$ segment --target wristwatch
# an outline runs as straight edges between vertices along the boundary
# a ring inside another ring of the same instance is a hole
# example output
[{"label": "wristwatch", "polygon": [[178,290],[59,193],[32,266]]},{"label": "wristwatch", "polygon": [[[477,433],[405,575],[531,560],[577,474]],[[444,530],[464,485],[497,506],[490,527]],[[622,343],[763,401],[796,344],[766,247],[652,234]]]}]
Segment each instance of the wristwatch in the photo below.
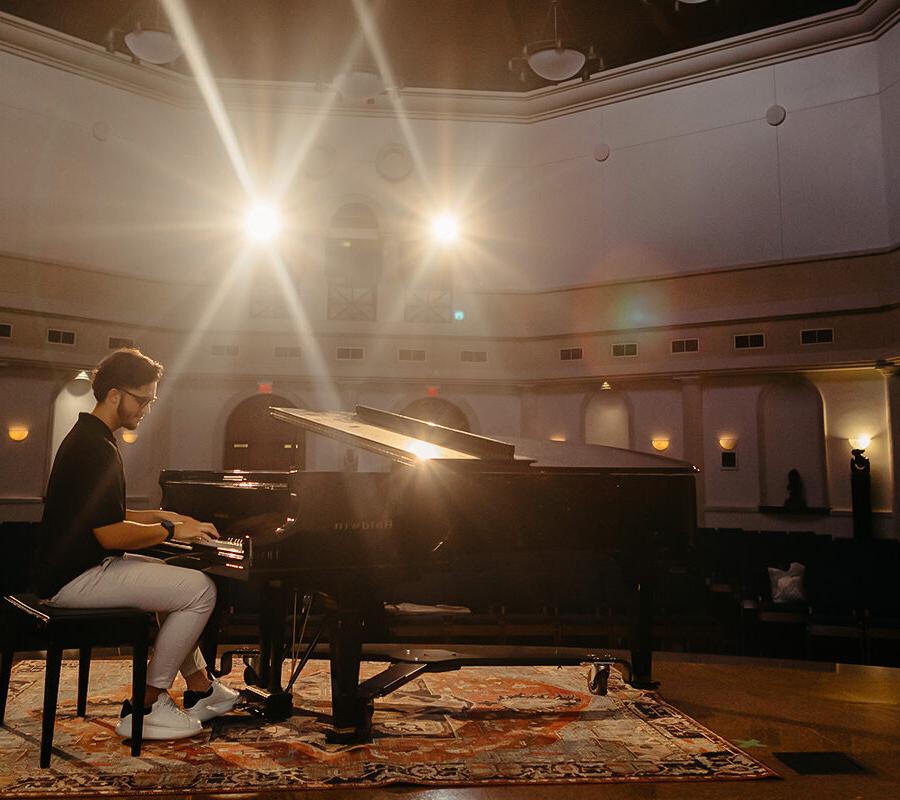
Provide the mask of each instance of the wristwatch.
[{"label": "wristwatch", "polygon": [[168,519],[164,519],[160,521],[161,526],[168,532],[164,540],[165,541],[171,541],[174,537],[176,525]]}]

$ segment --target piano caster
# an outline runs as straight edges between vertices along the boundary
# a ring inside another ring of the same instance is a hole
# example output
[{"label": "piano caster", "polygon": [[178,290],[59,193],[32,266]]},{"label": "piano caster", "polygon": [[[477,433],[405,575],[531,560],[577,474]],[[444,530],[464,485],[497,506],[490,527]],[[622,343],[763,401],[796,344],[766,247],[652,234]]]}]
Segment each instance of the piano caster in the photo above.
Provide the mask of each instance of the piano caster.
[{"label": "piano caster", "polygon": [[[346,724],[338,725],[336,720],[331,730],[326,732],[326,742],[333,744],[353,744],[366,743],[372,741],[372,718],[374,711],[374,701],[371,699],[360,702],[356,721],[352,724]],[[349,720],[342,720],[342,722],[352,722]]]},{"label": "piano caster", "polygon": [[592,664],[589,671],[588,680],[588,687],[591,694],[602,696],[606,696],[608,692],[608,683],[610,667],[608,664]]}]

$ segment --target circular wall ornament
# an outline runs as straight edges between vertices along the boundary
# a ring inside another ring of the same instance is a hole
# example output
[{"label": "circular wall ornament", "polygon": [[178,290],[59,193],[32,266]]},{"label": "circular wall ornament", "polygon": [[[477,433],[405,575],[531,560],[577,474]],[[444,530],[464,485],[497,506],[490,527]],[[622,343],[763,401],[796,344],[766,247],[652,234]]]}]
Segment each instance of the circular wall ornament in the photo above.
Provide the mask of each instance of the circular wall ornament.
[{"label": "circular wall ornament", "polygon": [[107,123],[102,121],[97,121],[93,126],[92,131],[94,138],[100,141],[106,141],[109,135],[109,127]]},{"label": "circular wall ornament", "polygon": [[600,143],[594,147],[594,159],[599,162],[604,162],[609,158],[611,150],[608,144],[604,143]]},{"label": "circular wall ornament", "polygon": [[322,145],[317,145],[310,150],[303,162],[303,171],[306,176],[313,179],[320,179],[332,172],[336,164],[336,152],[330,147]]},{"label": "circular wall ornament", "polygon": [[400,144],[389,144],[382,148],[378,154],[375,163],[376,169],[381,177],[389,181],[400,181],[406,178],[411,174],[413,167],[412,159],[406,147]]},{"label": "circular wall ornament", "polygon": [[769,125],[774,126],[780,125],[786,119],[786,108],[776,104],[769,107],[766,112],[766,120]]}]

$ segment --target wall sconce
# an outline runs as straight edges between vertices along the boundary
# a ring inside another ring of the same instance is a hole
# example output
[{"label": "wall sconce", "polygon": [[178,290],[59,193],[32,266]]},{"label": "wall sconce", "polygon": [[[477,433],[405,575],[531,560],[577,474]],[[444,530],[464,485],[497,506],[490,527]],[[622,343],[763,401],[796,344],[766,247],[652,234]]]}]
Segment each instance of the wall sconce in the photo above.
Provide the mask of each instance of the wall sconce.
[{"label": "wall sconce", "polygon": [[601,390],[610,390],[612,389],[611,385],[608,381],[604,380],[601,385]]},{"label": "wall sconce", "polygon": [[554,434],[549,437],[549,441],[560,442],[566,442],[567,440],[565,434]]},{"label": "wall sconce", "polygon": [[85,370],[80,370],[75,376],[74,380],[79,381],[90,381],[91,379],[89,372]]},{"label": "wall sconce", "polygon": [[738,441],[737,437],[729,436],[723,436],[718,439],[719,446],[724,450],[729,451],[734,450],[736,446]]},{"label": "wall sconce", "polygon": [[654,450],[661,452],[665,451],[669,448],[670,444],[670,438],[661,437],[651,439],[651,444]]},{"label": "wall sconce", "polygon": [[133,444],[138,438],[138,432],[130,430],[125,430],[122,434],[123,441],[129,444]]},{"label": "wall sconce", "polygon": [[848,441],[852,449],[866,450],[871,443],[871,437],[865,434],[861,434],[855,437],[850,437]]},{"label": "wall sconce", "polygon": [[25,440],[28,436],[30,432],[29,428],[27,426],[19,425],[11,425],[8,429],[8,435],[11,440],[15,442],[20,442]]}]

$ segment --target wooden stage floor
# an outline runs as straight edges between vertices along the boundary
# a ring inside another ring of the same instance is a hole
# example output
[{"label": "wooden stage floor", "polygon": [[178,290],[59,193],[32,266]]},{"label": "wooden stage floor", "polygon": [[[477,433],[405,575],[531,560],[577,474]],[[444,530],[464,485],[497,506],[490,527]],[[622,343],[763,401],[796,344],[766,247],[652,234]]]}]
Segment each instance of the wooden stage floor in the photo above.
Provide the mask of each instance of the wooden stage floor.
[{"label": "wooden stage floor", "polygon": [[[563,786],[424,789],[394,787],[364,791],[366,800],[572,800],[614,800],[684,798],[703,800],[894,800],[900,799],[900,669],[851,665],[657,653],[654,660],[654,677],[660,681],[660,692],[669,702],[718,734],[737,743],[779,773],[783,779],[745,782],[611,784]],[[865,773],[799,775],[774,756],[775,752],[835,751],[848,755],[866,769]],[[272,800],[360,800],[358,789],[269,793],[239,797]]]},{"label": "wooden stage floor", "polygon": [[[752,659],[736,657],[657,653],[654,659],[654,677],[660,681],[660,693],[670,703],[721,736],[737,744],[778,772],[783,779],[740,782],[565,785],[437,789],[390,787],[382,789],[312,790],[284,792],[192,795],[199,800],[215,798],[275,800],[395,800],[613,800],[684,798],[703,800],[897,800],[900,796],[900,668]],[[776,752],[842,752],[866,770],[852,774],[798,774],[775,756]]]}]

